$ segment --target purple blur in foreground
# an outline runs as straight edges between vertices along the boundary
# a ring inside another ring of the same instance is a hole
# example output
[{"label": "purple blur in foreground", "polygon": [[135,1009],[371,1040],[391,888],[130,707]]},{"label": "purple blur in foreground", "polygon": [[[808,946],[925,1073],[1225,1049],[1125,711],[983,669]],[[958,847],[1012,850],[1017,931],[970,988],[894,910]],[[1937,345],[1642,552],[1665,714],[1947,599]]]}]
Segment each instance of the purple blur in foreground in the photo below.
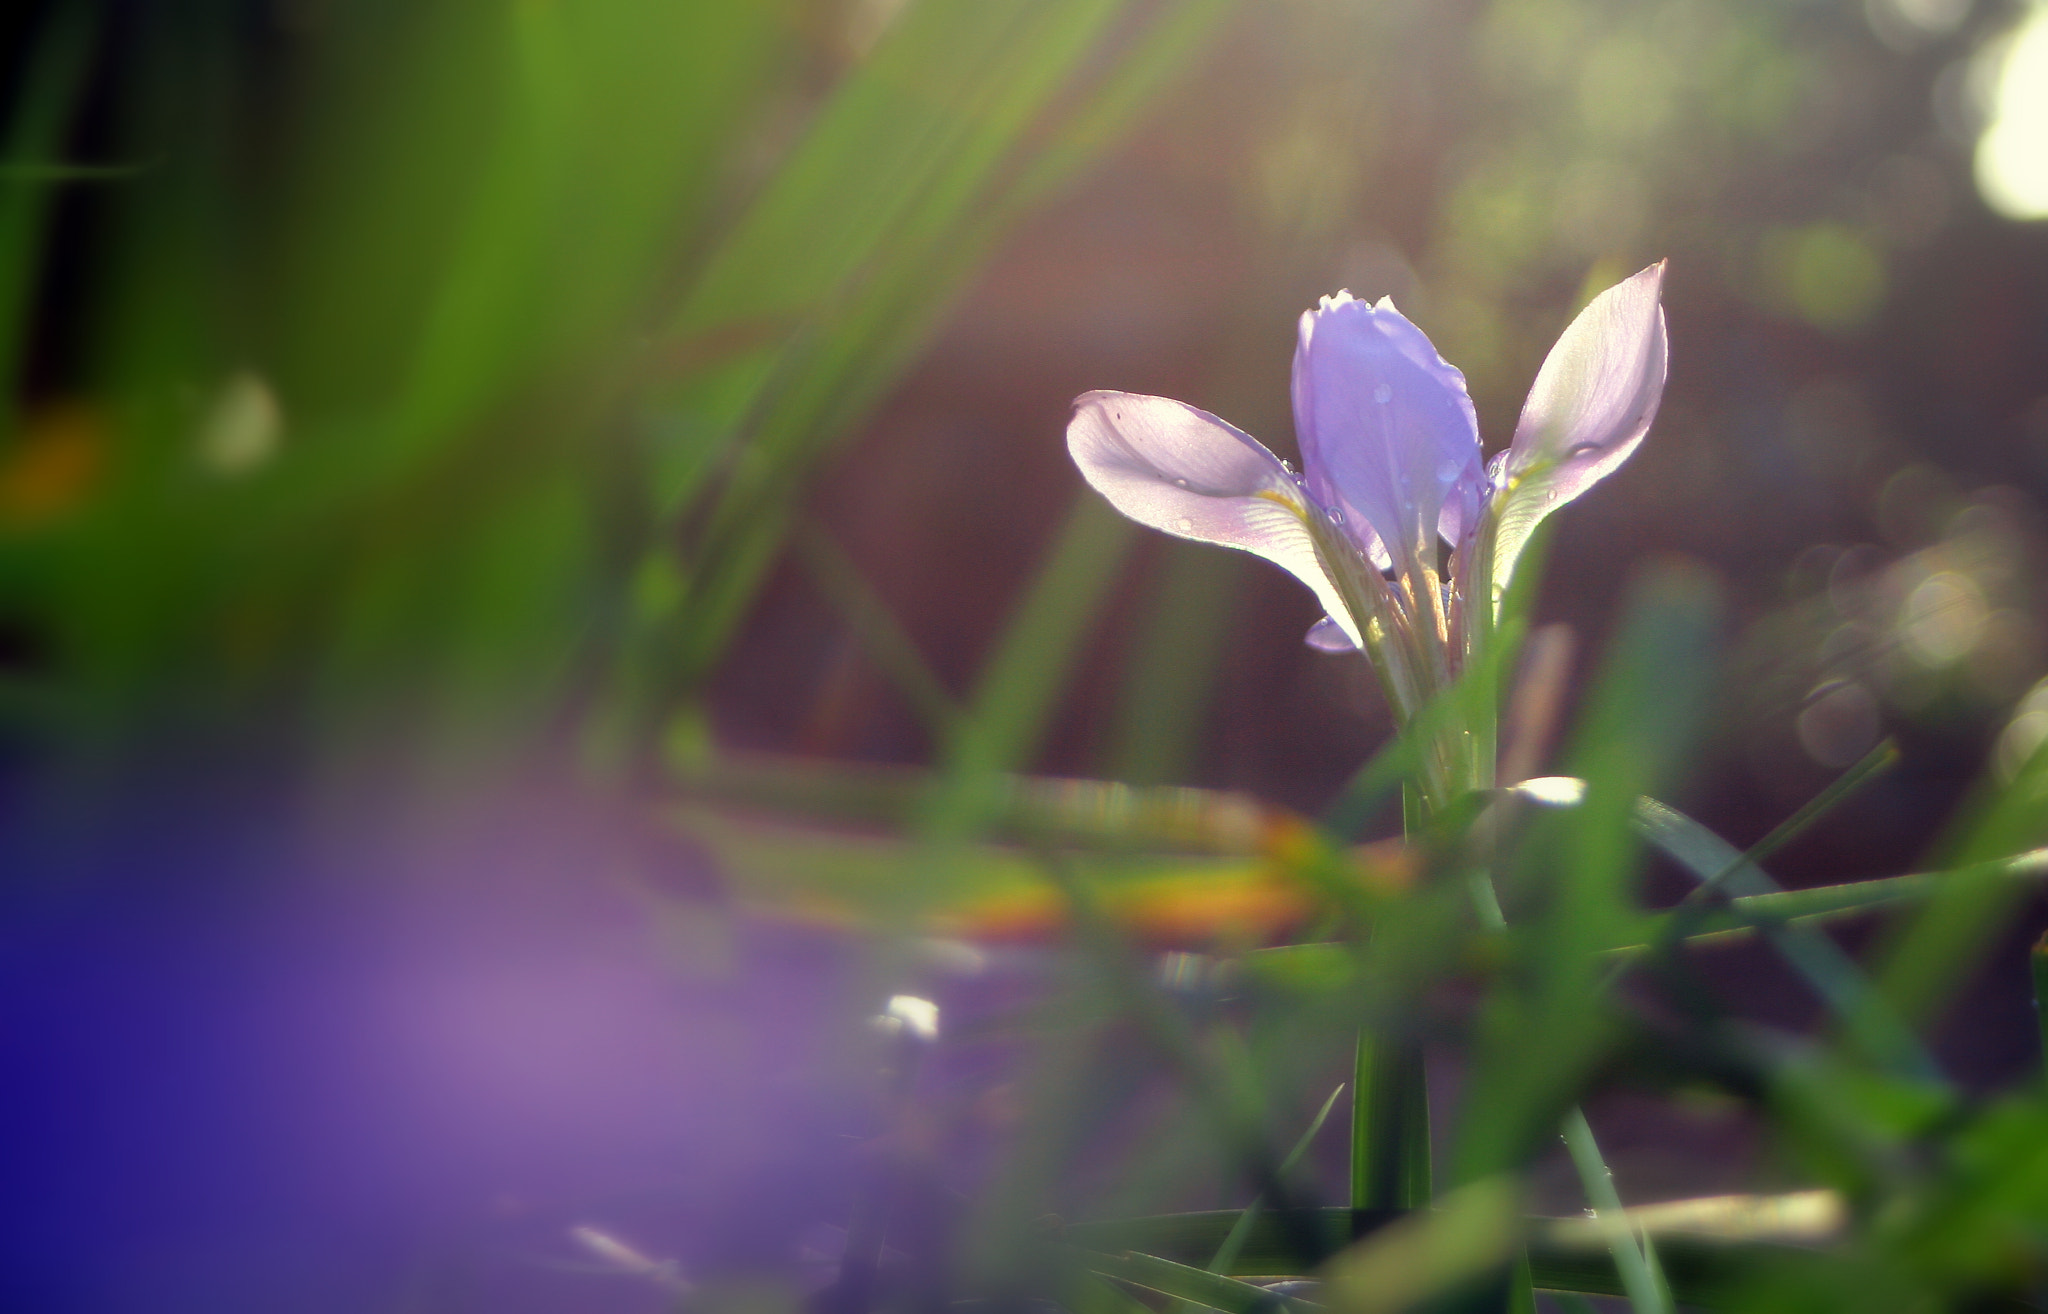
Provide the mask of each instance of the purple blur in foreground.
[{"label": "purple blur in foreground", "polygon": [[[1664,265],[1659,262],[1600,294],[1569,324],[1538,373],[1509,447],[1483,466],[1475,416],[1462,376],[1386,298],[1372,305],[1339,292],[1302,316],[1292,378],[1293,407],[1304,470],[1298,475],[1258,441],[1206,412],[1163,398],[1099,390],[1080,396],[1067,434],[1071,454],[1086,480],[1126,516],[1167,533],[1253,552],[1289,570],[1314,591],[1328,615],[1308,636],[1318,648],[1370,650],[1403,716],[1463,666],[1477,628],[1491,623],[1518,556],[1541,519],[1619,466],[1641,441],[1656,413],[1666,375],[1666,339],[1660,299]],[[1439,569],[1437,538],[1450,545],[1451,558]]]}]

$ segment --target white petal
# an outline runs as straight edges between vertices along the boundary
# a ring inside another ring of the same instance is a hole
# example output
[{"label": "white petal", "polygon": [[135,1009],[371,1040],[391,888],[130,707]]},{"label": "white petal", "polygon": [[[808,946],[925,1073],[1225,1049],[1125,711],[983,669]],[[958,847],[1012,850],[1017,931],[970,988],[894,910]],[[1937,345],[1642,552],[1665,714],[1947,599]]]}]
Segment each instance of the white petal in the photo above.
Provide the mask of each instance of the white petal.
[{"label": "white petal", "polygon": [[1564,331],[1542,365],[1521,414],[1509,452],[1506,471],[1510,479],[1537,467],[1555,467],[1556,503],[1569,500],[1625,460],[1645,434],[1656,414],[1666,378],[1667,344],[1660,297],[1665,265],[1661,261],[1595,297]]},{"label": "white petal", "polygon": [[1356,646],[1360,641],[1338,592],[1321,566],[1306,521],[1315,511],[1279,459],[1257,441],[1209,413],[1170,399],[1100,390],[1079,397],[1067,432],[1070,452],[1083,477],[1121,513],[1142,524],[1176,536],[1238,548],[1276,563],[1306,583]]},{"label": "white petal", "polygon": [[1666,379],[1667,341],[1660,299],[1665,266],[1661,261],[1600,294],[1573,320],[1547,356],[1524,407],[1511,446],[1496,460],[1494,513],[1498,518],[1492,574],[1495,590],[1504,589],[1526,541],[1543,519],[1621,465],[1641,442],[1656,414]]}]

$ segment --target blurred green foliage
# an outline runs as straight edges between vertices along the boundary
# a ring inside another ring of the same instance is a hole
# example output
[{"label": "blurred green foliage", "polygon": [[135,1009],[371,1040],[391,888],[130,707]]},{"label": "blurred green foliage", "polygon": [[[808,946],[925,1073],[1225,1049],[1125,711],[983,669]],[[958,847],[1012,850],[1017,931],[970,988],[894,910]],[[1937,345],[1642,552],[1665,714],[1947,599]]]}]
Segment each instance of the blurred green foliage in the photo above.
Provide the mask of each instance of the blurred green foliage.
[{"label": "blurred green foliage", "polygon": [[[141,742],[253,742],[347,775],[372,763],[430,776],[565,742],[605,775],[652,766],[671,717],[686,712],[779,549],[817,460],[887,391],[996,241],[1126,129],[1151,92],[1187,65],[1224,13],[1214,0],[1145,7],[1103,0],[961,5],[451,3],[123,13],[110,39],[91,4],[46,6],[11,114],[10,161],[31,171],[0,184],[0,348],[41,331],[34,356],[16,358],[4,533],[5,620],[23,652],[7,673],[9,722],[42,753],[105,762]],[[94,186],[63,176],[80,143],[126,170]]]}]

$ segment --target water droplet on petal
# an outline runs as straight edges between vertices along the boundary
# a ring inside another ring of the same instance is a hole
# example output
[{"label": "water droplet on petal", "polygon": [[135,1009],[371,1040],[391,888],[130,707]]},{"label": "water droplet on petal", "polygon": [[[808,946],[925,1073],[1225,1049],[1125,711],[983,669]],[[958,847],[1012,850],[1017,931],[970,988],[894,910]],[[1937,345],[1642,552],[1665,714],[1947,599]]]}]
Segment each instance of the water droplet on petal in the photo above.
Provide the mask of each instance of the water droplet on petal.
[{"label": "water droplet on petal", "polygon": [[1334,525],[1341,525],[1343,522],[1343,514],[1340,509],[1334,507],[1327,509],[1326,514],[1330,523]]},{"label": "water droplet on petal", "polygon": [[1182,517],[1177,519],[1175,523],[1178,530],[1184,533],[1193,531],[1193,522],[1190,518]]},{"label": "water droplet on petal", "polygon": [[1176,477],[1172,482],[1178,487],[1184,489],[1188,488],[1189,482],[1185,477]]},{"label": "water droplet on petal", "polygon": [[1387,404],[1392,399],[1393,391],[1390,385],[1383,382],[1376,386],[1373,392],[1373,400],[1380,404]]},{"label": "water droplet on petal", "polygon": [[1460,463],[1454,459],[1447,458],[1438,465],[1436,473],[1439,481],[1448,483],[1456,479],[1461,469]]}]

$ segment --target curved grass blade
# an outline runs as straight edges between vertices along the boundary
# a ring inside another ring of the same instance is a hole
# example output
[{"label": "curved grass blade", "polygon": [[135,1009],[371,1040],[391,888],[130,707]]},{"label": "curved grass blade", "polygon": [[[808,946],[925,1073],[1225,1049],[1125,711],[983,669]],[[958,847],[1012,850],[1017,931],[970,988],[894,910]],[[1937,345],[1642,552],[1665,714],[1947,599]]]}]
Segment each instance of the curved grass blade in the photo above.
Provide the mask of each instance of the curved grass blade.
[{"label": "curved grass blade", "polygon": [[1655,1251],[1647,1233],[1630,1227],[1625,1210],[1582,1108],[1575,1107],[1565,1116],[1563,1139],[1589,1201],[1595,1222],[1600,1225],[1617,1274],[1636,1314],[1668,1314],[1673,1308],[1672,1295],[1655,1258]]},{"label": "curved grass blade", "polygon": [[[1940,1081],[1939,1070],[1930,1054],[1899,1017],[1871,987],[1855,961],[1832,940],[1813,927],[1785,922],[1757,921],[1756,928],[1809,984],[1843,1023],[1853,1041],[1869,1058],[1919,1079]],[[1746,897],[1783,894],[1775,881],[1728,842],[1697,821],[1654,799],[1638,799],[1634,820],[1639,834],[1702,882]]]}]

